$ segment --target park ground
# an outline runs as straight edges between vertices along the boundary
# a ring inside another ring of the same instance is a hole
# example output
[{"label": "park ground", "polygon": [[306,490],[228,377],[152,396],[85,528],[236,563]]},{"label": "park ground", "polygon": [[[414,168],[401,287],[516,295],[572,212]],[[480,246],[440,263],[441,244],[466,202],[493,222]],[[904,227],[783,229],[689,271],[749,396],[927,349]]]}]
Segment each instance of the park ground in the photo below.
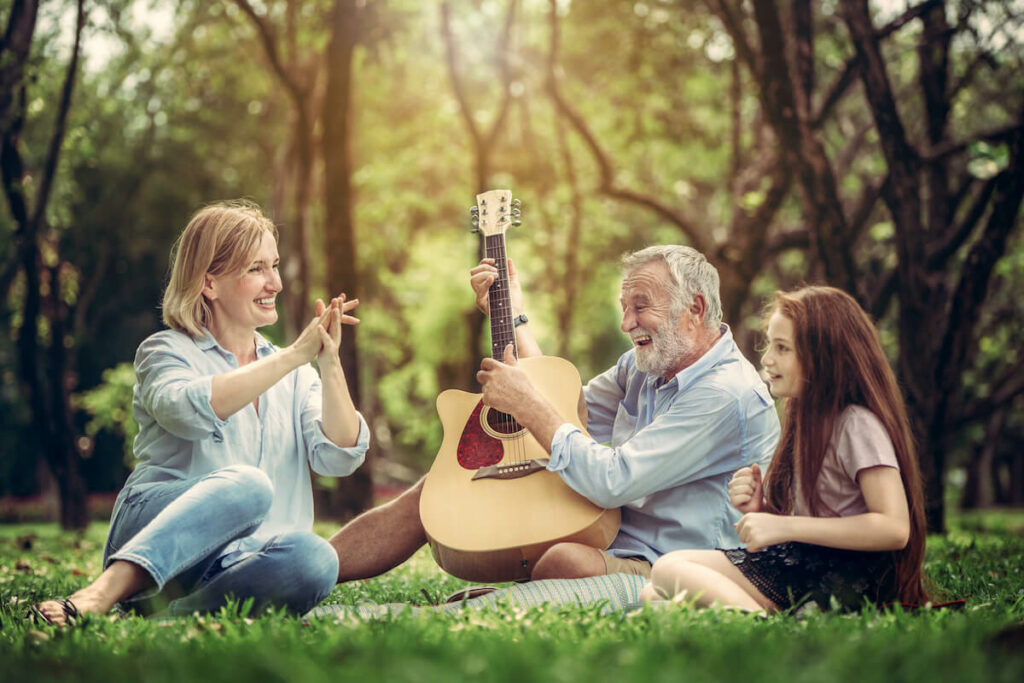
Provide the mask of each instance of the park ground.
[{"label": "park ground", "polygon": [[[27,606],[41,599],[68,594],[98,574],[106,525],[96,523],[82,534],[68,534],[49,524],[0,525],[0,676],[6,681],[218,680],[239,681],[598,681],[602,680],[675,681],[1008,681],[1024,681],[1024,510],[952,516],[950,533],[929,539],[927,572],[947,598],[966,598],[962,609],[880,610],[869,607],[852,615],[812,610],[760,619],[737,613],[676,608],[601,615],[600,606],[521,609],[508,604],[492,610],[448,615],[408,611],[374,621],[348,616],[305,619],[278,614],[254,615],[237,605],[218,614],[168,620],[153,620],[121,615],[89,618],[67,630],[30,624],[23,619]],[[386,576],[337,587],[327,603],[355,605],[369,601],[430,604],[465,583],[442,573],[424,550]],[[327,536],[332,529],[324,525],[316,530]]]}]

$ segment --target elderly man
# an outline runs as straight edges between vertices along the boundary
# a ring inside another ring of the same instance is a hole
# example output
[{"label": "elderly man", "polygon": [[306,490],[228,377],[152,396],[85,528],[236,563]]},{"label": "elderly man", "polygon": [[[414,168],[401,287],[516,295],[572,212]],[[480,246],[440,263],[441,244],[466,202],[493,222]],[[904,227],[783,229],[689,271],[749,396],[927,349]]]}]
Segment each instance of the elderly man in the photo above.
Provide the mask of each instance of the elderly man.
[{"label": "elderly man", "polygon": [[[779,426],[774,404],[756,371],[737,349],[728,327],[721,323],[718,271],[698,252],[685,246],[654,246],[623,258],[622,325],[634,345],[614,366],[584,386],[590,437],[561,419],[516,367],[510,346],[503,362],[485,358],[478,374],[486,404],[512,415],[542,443],[550,446],[551,457],[548,469],[558,473],[571,488],[601,507],[622,507],[621,529],[607,552],[571,542],[556,544],[540,557],[531,573],[532,579],[585,577],[623,572],[648,576],[652,563],[661,555],[675,549],[729,547],[739,545],[732,525],[739,516],[729,503],[727,484],[734,470],[756,463],[766,466],[778,440]],[[330,539],[340,557],[339,582],[372,576],[399,564],[426,541],[418,513],[421,482],[394,501],[360,516]],[[479,307],[487,313],[487,291],[498,275],[492,260],[486,259],[470,272]],[[528,323],[515,326],[520,358],[542,354]],[[511,305],[518,322],[523,320],[524,303],[514,266],[509,263]]]}]

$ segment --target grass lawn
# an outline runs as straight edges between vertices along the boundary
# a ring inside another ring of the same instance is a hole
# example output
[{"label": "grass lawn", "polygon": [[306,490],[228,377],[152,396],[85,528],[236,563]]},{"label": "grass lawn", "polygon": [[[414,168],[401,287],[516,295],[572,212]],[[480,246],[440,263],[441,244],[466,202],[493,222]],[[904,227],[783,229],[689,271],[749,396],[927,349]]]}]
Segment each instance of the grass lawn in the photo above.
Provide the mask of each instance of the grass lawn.
[{"label": "grass lawn", "polygon": [[[785,682],[814,681],[1024,681],[1024,512],[960,516],[948,537],[929,539],[927,571],[949,597],[967,597],[965,609],[882,612],[870,609],[854,614],[810,612],[761,620],[734,613],[680,608],[601,616],[597,607],[519,609],[507,605],[493,610],[452,615],[407,613],[374,622],[350,618],[304,620],[275,614],[249,619],[227,609],[217,615],[163,621],[121,616],[90,618],[70,630],[31,626],[21,619],[29,602],[70,593],[98,573],[106,526],[94,525],[83,536],[65,535],[52,525],[0,526],[0,681],[124,680],[359,681],[597,681],[601,680]],[[353,604],[366,600],[426,604],[465,584],[442,573],[423,550],[409,562],[382,578],[337,587],[327,602]]]}]

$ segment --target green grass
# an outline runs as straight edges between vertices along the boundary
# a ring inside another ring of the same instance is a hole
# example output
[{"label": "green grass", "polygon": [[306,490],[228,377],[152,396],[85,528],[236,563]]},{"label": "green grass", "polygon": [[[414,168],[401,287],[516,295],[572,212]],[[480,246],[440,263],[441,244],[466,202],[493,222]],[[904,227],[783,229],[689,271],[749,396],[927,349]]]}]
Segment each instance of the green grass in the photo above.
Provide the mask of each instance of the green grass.
[{"label": "green grass", "polygon": [[[71,630],[30,626],[21,619],[28,603],[70,593],[98,573],[105,526],[96,524],[81,536],[65,535],[51,525],[0,526],[0,677],[5,681],[121,680],[344,681],[621,681],[867,681],[1024,681],[1024,526],[1020,512],[955,518],[955,528],[947,537],[930,539],[927,570],[949,597],[967,597],[966,609],[911,612],[866,610],[858,614],[812,613],[758,619],[730,612],[676,609],[601,616],[597,607],[520,610],[507,605],[495,610],[449,615],[408,613],[380,621],[362,621],[352,618],[304,620],[277,614],[247,619],[228,609],[217,615],[163,621],[121,616],[90,618]],[[327,601],[353,605],[363,600],[427,603],[465,584],[438,571],[427,553],[423,552],[384,578],[337,587]]]}]

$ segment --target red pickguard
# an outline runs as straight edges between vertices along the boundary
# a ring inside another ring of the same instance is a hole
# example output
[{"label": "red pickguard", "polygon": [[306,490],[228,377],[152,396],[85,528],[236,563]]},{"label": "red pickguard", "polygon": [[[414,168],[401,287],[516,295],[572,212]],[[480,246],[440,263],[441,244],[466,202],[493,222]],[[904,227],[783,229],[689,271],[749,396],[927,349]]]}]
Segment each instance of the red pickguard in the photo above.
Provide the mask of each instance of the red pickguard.
[{"label": "red pickguard", "polygon": [[497,464],[503,459],[503,446],[501,441],[487,434],[483,429],[481,425],[480,415],[484,405],[480,400],[471,414],[462,432],[457,449],[457,459],[460,466],[469,470],[477,470],[483,467]]}]

